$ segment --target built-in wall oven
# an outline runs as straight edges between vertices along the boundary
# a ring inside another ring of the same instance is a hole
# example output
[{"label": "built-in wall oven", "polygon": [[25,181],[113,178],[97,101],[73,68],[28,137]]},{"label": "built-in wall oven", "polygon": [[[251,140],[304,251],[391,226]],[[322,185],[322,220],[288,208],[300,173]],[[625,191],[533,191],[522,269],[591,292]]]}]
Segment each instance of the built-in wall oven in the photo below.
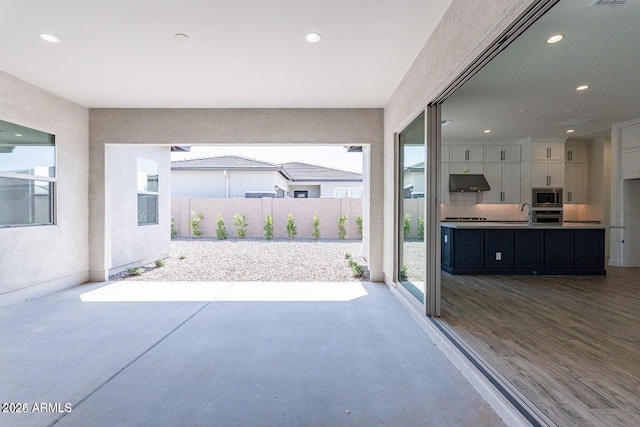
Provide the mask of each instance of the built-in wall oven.
[{"label": "built-in wall oven", "polygon": [[563,225],[563,210],[532,210],[532,222],[534,223],[554,225]]},{"label": "built-in wall oven", "polygon": [[557,208],[562,209],[563,205],[563,190],[560,188],[553,189],[545,188],[544,189],[540,188],[537,189],[533,188],[532,191],[532,208]]}]

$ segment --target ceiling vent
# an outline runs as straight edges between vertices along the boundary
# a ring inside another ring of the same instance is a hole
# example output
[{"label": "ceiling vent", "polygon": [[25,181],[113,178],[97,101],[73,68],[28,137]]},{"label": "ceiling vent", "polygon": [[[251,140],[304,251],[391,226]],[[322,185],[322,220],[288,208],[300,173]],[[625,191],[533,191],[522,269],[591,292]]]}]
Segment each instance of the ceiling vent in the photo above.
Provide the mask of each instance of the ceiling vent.
[{"label": "ceiling vent", "polygon": [[593,6],[608,6],[619,5],[623,5],[628,2],[626,1],[628,0],[596,0],[590,5]]},{"label": "ceiling vent", "polygon": [[576,126],[581,125],[594,120],[595,119],[581,118],[576,118],[557,124],[557,126]]}]

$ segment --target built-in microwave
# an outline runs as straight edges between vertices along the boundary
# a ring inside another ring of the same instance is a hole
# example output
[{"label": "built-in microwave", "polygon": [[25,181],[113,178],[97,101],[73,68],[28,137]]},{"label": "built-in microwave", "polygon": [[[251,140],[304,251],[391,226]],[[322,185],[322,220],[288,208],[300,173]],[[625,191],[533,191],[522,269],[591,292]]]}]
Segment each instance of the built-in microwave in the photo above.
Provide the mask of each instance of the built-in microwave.
[{"label": "built-in microwave", "polygon": [[532,208],[563,208],[563,190],[559,188],[553,189],[546,188],[544,189],[532,189]]}]

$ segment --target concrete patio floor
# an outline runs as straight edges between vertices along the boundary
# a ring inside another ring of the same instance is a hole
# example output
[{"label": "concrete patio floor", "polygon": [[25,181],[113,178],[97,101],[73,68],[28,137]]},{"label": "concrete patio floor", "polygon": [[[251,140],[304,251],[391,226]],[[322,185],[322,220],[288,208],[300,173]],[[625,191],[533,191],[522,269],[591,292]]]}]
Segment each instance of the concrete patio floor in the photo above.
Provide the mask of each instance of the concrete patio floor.
[{"label": "concrete patio floor", "polygon": [[207,283],[187,282],[177,283],[116,282],[81,286],[32,301],[0,310],[0,400],[4,403],[27,404],[27,413],[0,413],[0,426],[150,426],[374,426],[503,426],[501,419],[415,321],[386,285],[367,283]]}]

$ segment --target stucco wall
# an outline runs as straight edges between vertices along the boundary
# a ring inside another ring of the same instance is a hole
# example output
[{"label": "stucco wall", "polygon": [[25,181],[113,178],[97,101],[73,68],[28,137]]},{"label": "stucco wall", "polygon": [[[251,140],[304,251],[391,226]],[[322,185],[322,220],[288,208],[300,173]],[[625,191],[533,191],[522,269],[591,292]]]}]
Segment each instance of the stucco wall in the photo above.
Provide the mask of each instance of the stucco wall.
[{"label": "stucco wall", "polygon": [[53,134],[56,138],[57,161],[56,226],[0,228],[0,305],[30,298],[86,282],[88,275],[88,204],[87,195],[89,166],[88,157],[88,113],[87,109],[0,71],[0,119]]},{"label": "stucco wall", "polygon": [[382,212],[383,208],[383,111],[379,109],[91,109],[90,114],[90,159],[98,174],[90,181],[91,219],[91,249],[90,268],[94,279],[100,279],[112,261],[105,248],[110,248],[110,226],[101,213],[110,210],[105,204],[103,172],[105,144],[143,144],[200,145],[223,144],[272,144],[365,145],[370,161],[365,160],[366,167],[371,173],[365,187],[371,191],[364,201],[364,212],[371,215],[366,231],[371,233],[370,239],[364,239],[366,247],[364,251],[368,254],[372,280],[382,280],[383,226]]},{"label": "stucco wall", "polygon": [[[210,171],[173,170],[171,173],[172,190],[172,197],[190,197],[223,198],[227,197],[226,191],[227,179],[222,170]],[[241,197],[245,197],[245,191],[260,191],[271,192],[275,191],[275,184],[283,182],[277,178],[282,175],[275,171],[227,171],[229,190],[229,198]]]},{"label": "stucco wall", "polygon": [[[170,220],[171,216],[170,207],[171,190],[170,169],[170,147],[136,146],[117,146],[109,145],[106,154],[108,192],[111,228],[111,264],[109,269],[111,273],[119,272],[131,265],[137,265],[167,256],[170,251]],[[159,182],[158,224],[139,226],[137,210],[137,156],[157,161],[159,166]]]},{"label": "stucco wall", "polygon": [[442,91],[512,23],[529,5],[534,4],[534,0],[453,0],[438,25],[397,88],[384,110],[384,240],[384,275],[386,283],[392,283],[396,257],[394,244],[396,225],[396,177],[397,172],[394,134],[401,131],[418,116],[435,97]]}]

